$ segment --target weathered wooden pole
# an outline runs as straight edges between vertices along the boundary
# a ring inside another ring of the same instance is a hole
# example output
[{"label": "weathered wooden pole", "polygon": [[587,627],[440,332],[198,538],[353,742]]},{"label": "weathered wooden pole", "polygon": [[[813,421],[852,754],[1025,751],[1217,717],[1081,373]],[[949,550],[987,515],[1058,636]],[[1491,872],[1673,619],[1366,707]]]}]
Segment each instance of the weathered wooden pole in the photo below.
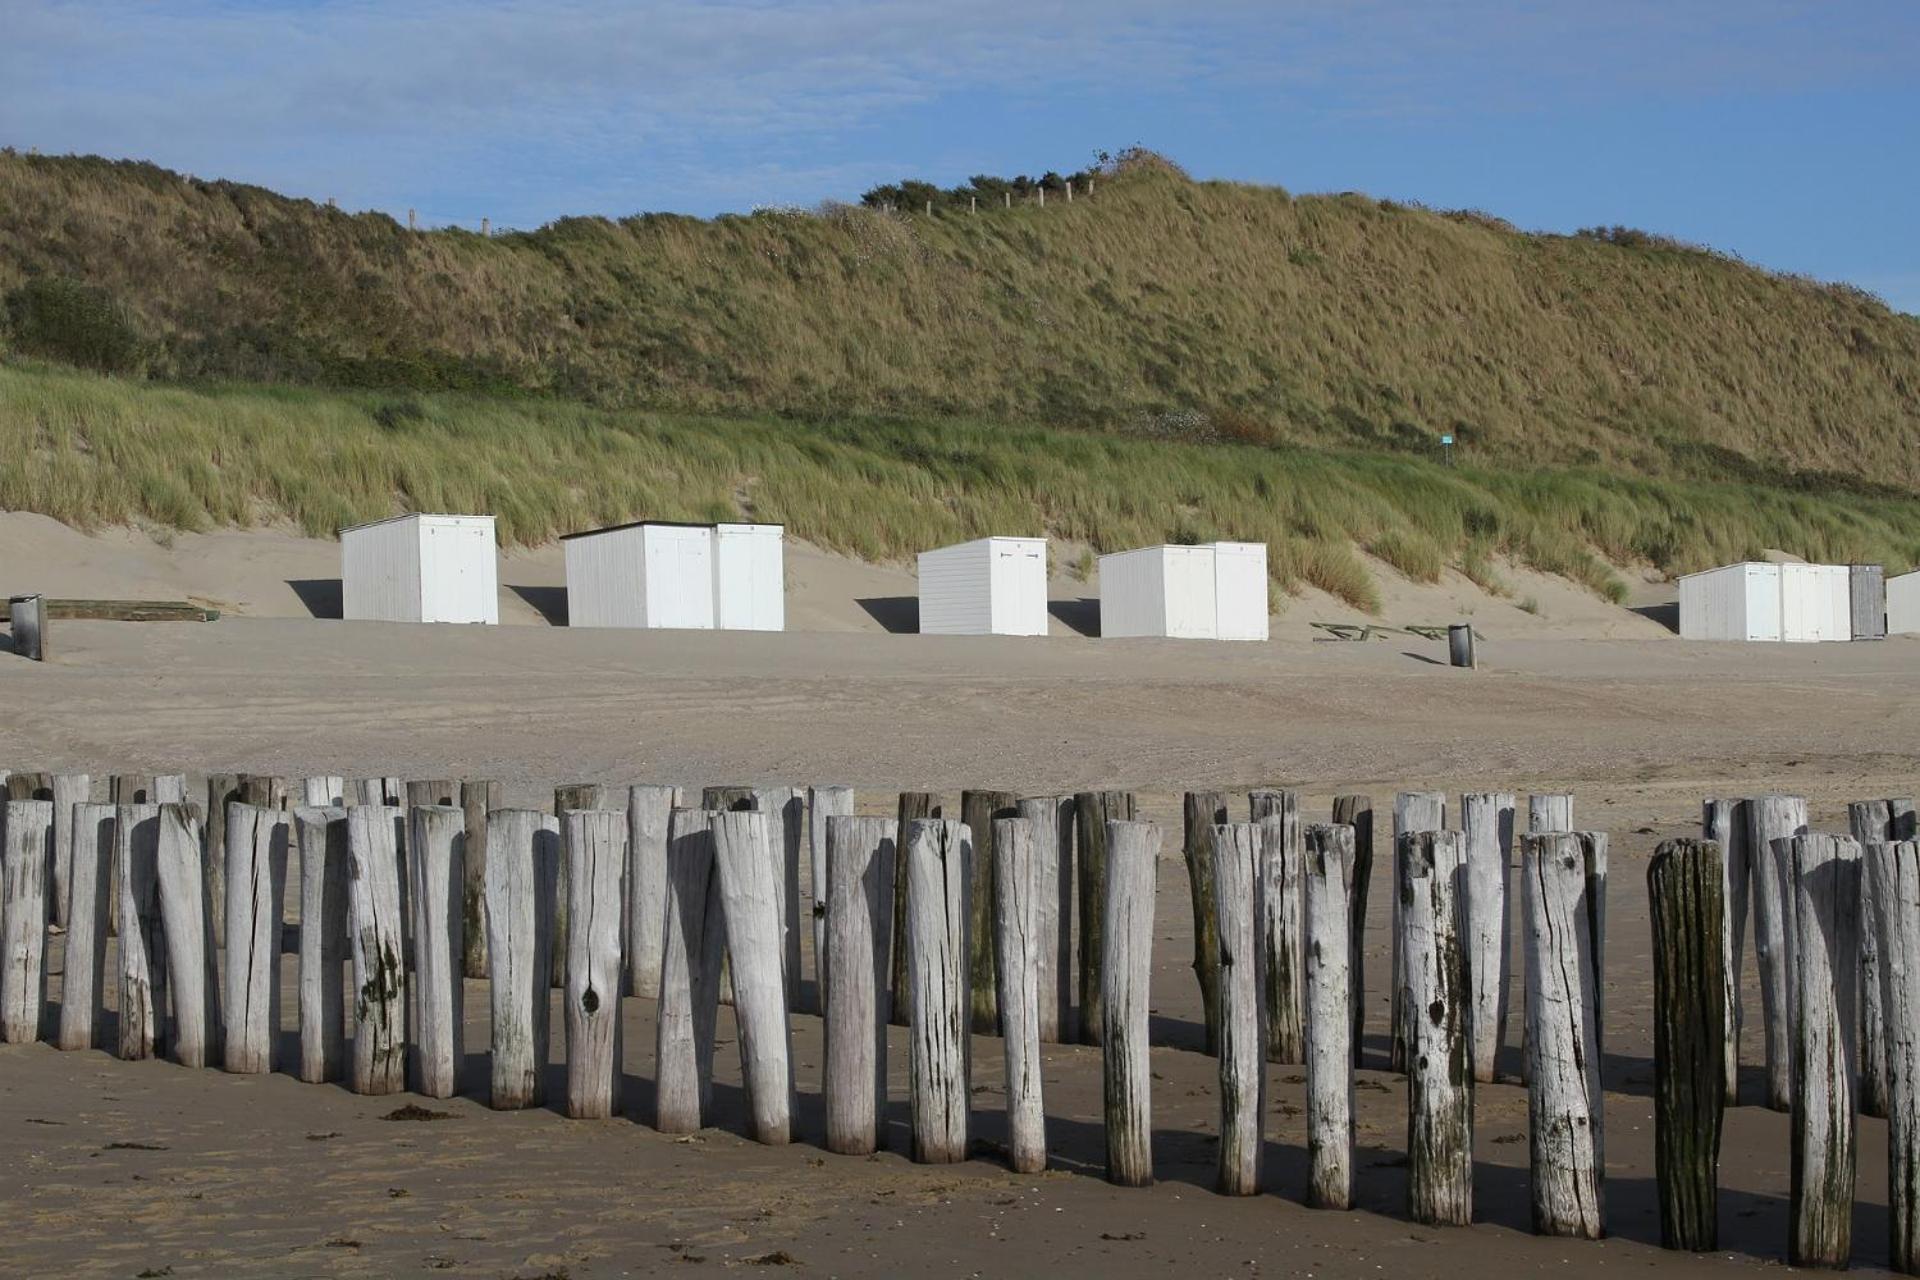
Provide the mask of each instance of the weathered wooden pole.
[{"label": "weathered wooden pole", "polygon": [[223,1057],[221,993],[217,952],[211,932],[203,873],[202,833],[197,807],[171,801],[159,807],[156,855],[157,887],[168,966],[172,1008],[172,1057],[184,1067],[205,1067]]},{"label": "weathered wooden pole", "polygon": [[626,898],[625,955],[629,993],[651,999],[659,996],[667,890],[667,852],[671,812],[685,803],[679,786],[640,784],[629,789],[628,816],[628,862],[624,884]]},{"label": "weathered wooden pole", "polygon": [[229,806],[227,818],[226,918],[229,934],[221,1005],[225,1020],[224,1069],[232,1073],[264,1073],[272,1070],[281,1009],[279,969],[289,836],[284,811],[237,802]]},{"label": "weathered wooden pole", "polygon": [[406,802],[405,786],[398,777],[375,777],[351,780],[352,805],[402,807]]},{"label": "weathered wooden pole", "polygon": [[887,952],[883,938],[892,921],[895,824],[892,819],[829,814],[819,831],[823,847],[816,892],[824,891],[825,946],[816,963],[824,985],[825,1051],[823,1079],[827,1149],[841,1154],[868,1155],[880,1147],[887,1088]]},{"label": "weathered wooden pole", "polygon": [[349,937],[353,968],[354,1051],[349,1081],[354,1093],[384,1096],[405,1089],[407,984],[399,887],[398,810],[381,804],[355,806],[349,813]]},{"label": "weathered wooden pole", "polygon": [[1255,788],[1249,792],[1249,819],[1257,824],[1263,820],[1288,814],[1299,814],[1298,794],[1290,789],[1272,788]]},{"label": "weathered wooden pole", "polygon": [[1262,838],[1261,943],[1269,1061],[1296,1065],[1305,1061],[1305,966],[1302,870],[1304,859],[1302,825],[1296,805],[1256,820]]},{"label": "weathered wooden pole", "polygon": [[926,819],[940,819],[943,813],[935,795],[924,792],[900,792],[897,809],[897,843],[895,877],[896,892],[891,940],[891,984],[893,997],[890,1018],[893,1025],[909,1026],[912,991],[908,965],[907,932],[908,909],[906,888],[909,878],[906,832],[911,821]]},{"label": "weathered wooden pole", "polygon": [[1526,836],[1520,862],[1525,964],[1532,1225],[1537,1234],[1595,1239],[1603,1234],[1602,1110],[1594,1002],[1595,977],[1587,900],[1586,861],[1578,835],[1557,833]]},{"label": "weathered wooden pole", "polygon": [[485,888],[492,1032],[489,1106],[499,1110],[521,1109],[545,1102],[545,1069],[549,1056],[551,931],[561,858],[559,820],[548,814],[526,809],[494,809],[488,815],[488,857]]},{"label": "weathered wooden pole", "polygon": [[1113,821],[1132,821],[1135,810],[1135,797],[1129,792],[1078,792],[1075,797],[1079,911],[1079,1029],[1084,1043],[1099,1045],[1104,1023],[1102,1008],[1103,988],[1101,973],[1106,895],[1107,825]]},{"label": "weathered wooden pole", "polygon": [[57,1044],[64,1051],[94,1048],[104,1006],[109,885],[114,854],[115,806],[108,804],[83,803],[75,806],[61,1010]]},{"label": "weathered wooden pole", "polygon": [[1340,1210],[1350,1208],[1354,1158],[1354,1060],[1351,1032],[1351,910],[1349,886],[1354,855],[1354,832],[1350,826],[1313,824],[1306,828],[1303,867],[1306,951],[1306,1071],[1309,1173],[1308,1206]]},{"label": "weathered wooden pole", "polygon": [[345,779],[337,776],[317,775],[303,778],[301,782],[301,792],[304,807],[315,808],[344,807],[346,795]]},{"label": "weathered wooden pole", "polygon": [[464,1060],[463,1008],[464,848],[465,812],[455,804],[410,806],[407,865],[411,881],[409,904],[413,914],[415,1014],[411,1060],[411,1088],[428,1098],[454,1097],[460,1090],[459,1074]]},{"label": "weathered wooden pole", "polygon": [[1364,997],[1364,952],[1370,884],[1374,854],[1373,809],[1371,795],[1349,794],[1334,797],[1331,814],[1333,824],[1352,827],[1354,834],[1354,852],[1349,890],[1349,922],[1350,954],[1348,970],[1352,1007],[1352,1064],[1357,1068],[1362,1064],[1365,1016]]},{"label": "weathered wooden pole", "polygon": [[656,1029],[656,1128],[668,1133],[689,1133],[701,1127],[709,1105],[724,928],[718,882],[713,872],[714,852],[710,812],[677,807],[670,814],[666,859],[667,876],[660,993]]},{"label": "weathered wooden pole", "polygon": [[755,807],[755,791],[751,787],[729,785],[705,787],[702,792],[701,809],[707,811],[748,811]]},{"label": "weathered wooden pole", "polygon": [[627,859],[627,814],[616,810],[572,810],[562,818],[563,848],[568,867],[569,930],[566,1000],[567,1059],[566,1114],[575,1119],[607,1119],[621,1109],[622,1039],[621,1028],[623,877]]},{"label": "weathered wooden pole", "polygon": [[811,917],[814,973],[813,1010],[825,1012],[827,901],[830,893],[828,870],[826,825],[829,817],[852,816],[855,802],[853,788],[845,785],[817,785],[809,788],[807,796],[808,899],[803,905],[804,913]]},{"label": "weathered wooden pole", "polygon": [[[205,808],[203,814],[203,873],[211,933],[217,946],[225,946],[225,863],[227,806],[232,803],[246,801],[240,774],[214,774],[207,779]],[[117,793],[120,779],[116,777],[113,784]],[[116,795],[114,803],[130,803],[122,800]]]},{"label": "weathered wooden pole", "polygon": [[1401,904],[1403,982],[1402,1007],[1409,1012],[1407,1059],[1409,1123],[1409,1217],[1427,1225],[1467,1225],[1472,1216],[1472,1080],[1467,1051],[1467,976],[1460,932],[1457,887],[1463,857],[1460,833],[1448,831],[1411,831],[1399,840],[1399,900]]},{"label": "weathered wooden pole", "polygon": [[1017,797],[1009,791],[971,790],[962,792],[961,815],[971,834],[974,851],[971,893],[970,952],[971,1030],[978,1035],[998,1035],[999,1021],[996,984],[994,915],[996,899],[993,883],[996,867],[993,842],[995,820],[1017,816]]},{"label": "weathered wooden pole", "polygon": [[48,878],[53,862],[53,803],[49,800],[11,800],[6,802],[4,865],[4,925],[0,937],[0,959],[6,967],[0,973],[0,1038],[9,1043],[29,1043],[40,1039],[45,1004],[46,972],[45,953]]},{"label": "weathered wooden pole", "polygon": [[1720,847],[1714,840],[1663,841],[1648,867],[1654,979],[1654,1086],[1656,1178],[1663,1248],[1706,1252],[1717,1247],[1717,1173],[1723,1114],[1725,1034],[1725,875]]},{"label": "weathered wooden pole", "polygon": [[1870,896],[1883,991],[1883,1011],[1886,1036],[1886,1078],[1890,1263],[1895,1272],[1920,1275],[1920,845],[1904,839],[1867,846],[1864,852],[1866,876],[1873,882]]},{"label": "weathered wooden pole", "polygon": [[488,815],[503,804],[503,789],[497,781],[467,780],[460,785],[460,803],[464,817],[464,847],[462,859],[463,946],[462,971],[466,978],[485,979],[489,973],[489,931],[486,918],[486,870],[490,847]]},{"label": "weathered wooden pole", "polygon": [[1573,795],[1566,793],[1530,794],[1527,834],[1548,834],[1569,832],[1573,830]]},{"label": "weathered wooden pole", "polygon": [[784,973],[781,856],[774,843],[778,815],[761,811],[717,813],[712,821],[716,873],[720,886],[728,954],[731,960],[743,1082],[748,1103],[751,1138],[773,1146],[790,1140],[792,1076],[789,1023]]},{"label": "weathered wooden pole", "polygon": [[1102,947],[1103,1017],[1102,1046],[1108,1181],[1121,1186],[1147,1186],[1153,1182],[1149,1032],[1151,953],[1157,864],[1162,842],[1161,828],[1148,822],[1109,821],[1106,842],[1106,893]]},{"label": "weathered wooden pole", "polygon": [[[555,987],[565,986],[569,951],[567,928],[571,898],[568,878],[569,870],[564,853],[558,866],[559,880],[556,891],[556,916],[553,929],[550,977]],[[576,783],[555,786],[552,812],[564,828],[565,814],[570,811],[593,811],[613,807],[614,799],[611,787],[596,783]]]},{"label": "weathered wooden pole", "polygon": [[1215,828],[1231,823],[1224,794],[1216,791],[1202,792],[1188,791],[1183,798],[1183,852],[1188,875],[1193,924],[1193,971],[1200,991],[1205,1031],[1204,1051],[1211,1056],[1219,1052],[1220,1035],[1218,994],[1220,955],[1218,908],[1214,885]]},{"label": "weathered wooden pole", "polygon": [[347,955],[348,875],[348,813],[342,805],[296,807],[292,815],[300,865],[299,986],[299,1079],[313,1084],[341,1079],[345,1062],[345,967]]},{"label": "weathered wooden pole", "polygon": [[1509,964],[1510,906],[1506,887],[1513,853],[1515,798],[1511,793],[1467,793],[1459,799],[1466,864],[1466,897],[1465,901],[1466,959],[1471,986],[1471,1005],[1469,1023],[1472,1069],[1476,1082],[1492,1083],[1508,1017],[1510,978]]},{"label": "weathered wooden pole", "polygon": [[405,785],[405,807],[410,810],[419,807],[460,807],[460,785],[457,780],[445,779],[424,780],[410,780]]},{"label": "weathered wooden pole", "polygon": [[994,875],[996,975],[1000,986],[999,1012],[1006,1077],[1010,1167],[1018,1173],[1038,1173],[1046,1167],[1047,1153],[1039,1031],[1037,952],[1037,882],[1032,827],[1019,818],[999,818],[994,821],[994,855],[998,864]]},{"label": "weathered wooden pole", "polygon": [[69,906],[74,837],[74,806],[91,801],[91,778],[85,774],[57,774],[51,780],[51,800],[53,804],[53,856],[48,906],[49,920],[63,929],[67,927]]},{"label": "weathered wooden pole", "polygon": [[1605,955],[1609,836],[1603,832],[1586,831],[1574,833],[1578,838],[1585,878],[1592,974],[1592,1004],[1595,1030],[1594,1042],[1596,1071],[1603,1064],[1606,1029],[1606,1010]]},{"label": "weathered wooden pole", "polygon": [[769,815],[771,839],[781,873],[777,882],[783,984],[788,1010],[800,1010],[801,937],[802,933],[800,865],[804,859],[804,842],[807,834],[806,791],[788,786],[755,789],[754,808]]},{"label": "weathered wooden pole", "polygon": [[1783,1111],[1791,1109],[1794,1008],[1792,996],[1793,957],[1791,839],[1807,832],[1807,808],[1804,798],[1767,794],[1748,801],[1748,847],[1752,864],[1755,952],[1759,970],[1766,1066],[1766,1106]]},{"label": "weathered wooden pole", "polygon": [[[1877,956],[1871,878],[1862,875],[1859,936],[1860,962],[1857,986],[1859,1024],[1857,1029],[1858,1099],[1862,1114],[1885,1117],[1885,1067],[1886,1043],[1882,1001],[1882,986]],[[1852,837],[1863,849],[1893,840],[1890,802],[1882,800],[1852,802],[1847,806]]]},{"label": "weathered wooden pole", "polygon": [[1022,798],[1017,814],[1029,824],[1034,853],[1036,918],[1034,949],[1038,1002],[1040,1039],[1048,1044],[1078,1040],[1072,1025],[1072,949],[1074,826],[1076,808],[1072,795]]},{"label": "weathered wooden pole", "polygon": [[969,937],[972,842],[964,823],[920,818],[909,823],[905,836],[908,845],[907,944],[912,1016],[910,1027],[910,1107],[913,1161],[921,1163],[956,1163],[967,1158],[970,1126]]},{"label": "weathered wooden pole", "polygon": [[1740,1035],[1744,1017],[1740,978],[1752,875],[1748,836],[1750,821],[1746,812],[1748,800],[1707,798],[1703,804],[1702,839],[1716,843],[1721,849],[1723,922],[1722,941],[1723,1010],[1723,1100],[1729,1105],[1737,1104]]},{"label": "weathered wooden pole", "polygon": [[1859,961],[1860,847],[1851,837],[1804,833],[1789,840],[1794,892],[1792,912],[1795,1028],[1790,1186],[1789,1264],[1844,1268],[1849,1263],[1856,1166],[1854,1082],[1857,1028],[1856,987]]},{"label": "weathered wooden pole", "polygon": [[115,862],[120,900],[118,1057],[128,1060],[148,1059],[164,1053],[166,1046],[163,1018],[167,1000],[167,959],[158,884],[159,805],[125,804],[115,807]]},{"label": "weathered wooden pole", "polygon": [[1268,1042],[1261,933],[1262,838],[1257,823],[1220,823],[1209,830],[1215,847],[1209,861],[1215,903],[1217,970],[1218,1067],[1220,1079],[1220,1135],[1216,1188],[1224,1195],[1254,1195],[1261,1189],[1266,1105],[1266,1053]]},{"label": "weathered wooden pole", "polygon": [[1403,1073],[1407,1072],[1408,1046],[1411,1033],[1403,1001],[1406,981],[1403,951],[1404,933],[1399,921],[1404,904],[1400,888],[1405,883],[1399,869],[1404,857],[1404,837],[1421,832],[1443,830],[1446,822],[1446,796],[1440,792],[1402,792],[1396,796],[1393,820],[1395,890],[1390,899],[1392,929],[1390,959],[1391,986],[1389,1005],[1389,1069]]}]

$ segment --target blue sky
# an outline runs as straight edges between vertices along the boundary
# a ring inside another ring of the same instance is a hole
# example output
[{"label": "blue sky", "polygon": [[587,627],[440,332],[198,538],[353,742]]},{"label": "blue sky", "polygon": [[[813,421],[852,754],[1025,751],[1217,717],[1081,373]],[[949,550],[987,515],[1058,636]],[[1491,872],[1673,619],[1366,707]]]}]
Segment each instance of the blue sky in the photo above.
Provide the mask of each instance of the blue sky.
[{"label": "blue sky", "polygon": [[1920,0],[1182,0],[753,0],[304,2],[151,4],[0,0],[0,144],[143,158],[205,177],[225,177],[429,221],[530,227],[567,213],[714,212],[854,197],[870,185],[912,175],[949,185],[973,174],[1068,170],[1135,142],[1168,153],[1198,176],[1280,183],[1298,192],[1348,190],[1496,213],[1530,229],[1625,223],[1712,245],[1773,268],[1851,282],[1920,313]]}]

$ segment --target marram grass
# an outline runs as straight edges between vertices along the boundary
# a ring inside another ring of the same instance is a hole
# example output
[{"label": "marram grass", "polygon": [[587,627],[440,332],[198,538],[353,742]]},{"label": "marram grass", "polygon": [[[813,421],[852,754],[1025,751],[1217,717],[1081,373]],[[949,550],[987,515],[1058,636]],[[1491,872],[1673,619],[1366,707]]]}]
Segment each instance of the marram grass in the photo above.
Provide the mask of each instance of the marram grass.
[{"label": "marram grass", "polygon": [[1881,561],[1897,572],[1920,560],[1920,505],[1904,498],[1627,476],[1600,469],[1491,469],[1382,453],[1150,440],[966,419],[729,417],[588,407],[563,401],[459,394],[395,395],[237,386],[169,387],[16,362],[0,365],[0,509],[40,512],[82,528],[141,522],[182,529],[287,522],[314,536],[405,510],[495,513],[503,541],[533,545],[562,533],[635,518],[710,520],[744,515],[785,524],[794,536],[846,554],[883,561],[981,534],[1052,534],[1105,551],[1158,542],[1239,539],[1268,542],[1274,584],[1283,591],[1310,584],[1371,611],[1378,593],[1356,548],[1366,549],[1415,579],[1432,579],[1449,565],[1498,590],[1490,558],[1500,554],[1617,597],[1623,588],[1606,564],[1644,563],[1680,573],[1781,548],[1818,561]]}]

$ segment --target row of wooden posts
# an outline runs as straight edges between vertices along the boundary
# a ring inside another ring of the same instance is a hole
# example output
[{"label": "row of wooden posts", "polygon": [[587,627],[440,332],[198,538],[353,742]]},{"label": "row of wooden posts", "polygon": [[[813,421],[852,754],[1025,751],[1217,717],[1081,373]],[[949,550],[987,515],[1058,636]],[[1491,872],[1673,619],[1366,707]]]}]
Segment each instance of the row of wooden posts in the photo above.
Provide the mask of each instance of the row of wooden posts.
[{"label": "row of wooden posts", "polygon": [[[265,777],[213,777],[205,809],[187,802],[184,778],[117,776],[103,805],[84,775],[11,774],[4,816],[4,919],[0,921],[0,1039],[37,1040],[45,1031],[46,923],[66,931],[56,1045],[93,1048],[102,1019],[108,933],[120,934],[118,1054],[254,1073],[274,1069],[285,876],[299,854],[299,1078],[444,1098],[461,1087],[464,978],[490,979],[492,1106],[542,1104],[551,987],[564,987],[567,1115],[602,1118],[620,1109],[621,995],[657,997],[656,1126],[684,1133],[708,1119],[717,1005],[733,1002],[752,1137],[789,1141],[794,1083],[789,1012],[802,1007],[800,921],[812,917],[829,1149],[859,1155],[880,1145],[889,1022],[909,1026],[912,1156],[933,1163],[969,1153],[970,1033],[1004,1036],[1010,1163],[1027,1172],[1047,1163],[1039,1045],[1077,1037],[1103,1047],[1108,1177],[1127,1186],[1152,1181],[1148,1012],[1155,873],[1163,836],[1123,791],[1037,798],[969,791],[954,822],[928,793],[902,793],[894,818],[854,817],[851,788],[706,788],[696,809],[671,787],[558,789],[552,813],[500,807],[497,784],[308,778],[290,812],[287,783]],[[1920,1096],[1920,857],[1905,801],[1854,805],[1854,837],[1810,833],[1799,800],[1707,801],[1701,838],[1662,843],[1648,868],[1655,964],[1656,1152],[1663,1241],[1673,1248],[1714,1248],[1721,1108],[1732,1096],[1742,912],[1753,892],[1770,1096],[1781,1059],[1794,1122],[1791,1255],[1794,1262],[1843,1264],[1850,1249],[1856,1049],[1866,1093],[1889,1117],[1894,1265],[1915,1271]],[[1473,1084],[1491,1080],[1508,1015],[1509,870],[1518,844],[1533,1220],[1541,1233],[1597,1238],[1603,1231],[1602,1031],[1607,837],[1573,828],[1571,796],[1532,796],[1520,838],[1513,795],[1465,794],[1450,831],[1444,794],[1412,791],[1395,799],[1390,1064],[1408,1078],[1408,1213],[1425,1224],[1471,1221]],[[1329,824],[1302,823],[1294,792],[1259,790],[1238,823],[1221,793],[1188,793],[1184,834],[1208,1041],[1222,1081],[1218,1187],[1230,1195],[1260,1190],[1267,1061],[1305,1062],[1310,1204],[1348,1207],[1353,1183],[1353,1074],[1360,1055],[1362,941],[1374,846],[1370,799],[1339,796]],[[802,850],[810,852],[811,904],[799,900]],[[1080,918],[1076,1001],[1070,917]]]}]

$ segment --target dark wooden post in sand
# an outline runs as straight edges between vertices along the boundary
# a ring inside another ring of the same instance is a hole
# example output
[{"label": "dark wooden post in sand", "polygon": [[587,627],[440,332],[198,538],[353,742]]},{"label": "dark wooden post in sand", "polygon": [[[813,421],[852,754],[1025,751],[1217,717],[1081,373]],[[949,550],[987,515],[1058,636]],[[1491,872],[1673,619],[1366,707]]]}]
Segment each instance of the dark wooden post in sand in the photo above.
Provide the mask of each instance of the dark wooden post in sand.
[{"label": "dark wooden post in sand", "polygon": [[974,852],[970,929],[971,973],[971,1028],[975,1034],[996,1035],[1000,1033],[996,976],[994,925],[995,895],[994,823],[998,820],[1017,817],[1017,796],[1010,791],[964,791],[961,800],[962,819],[971,833]]},{"label": "dark wooden post in sand", "polygon": [[1335,797],[1332,808],[1332,824],[1350,826],[1355,834],[1349,894],[1349,932],[1350,950],[1348,972],[1351,993],[1352,1065],[1357,1068],[1361,1065],[1365,1018],[1364,995],[1364,950],[1369,892],[1374,852],[1373,806],[1370,795],[1348,794]]},{"label": "dark wooden post in sand", "polygon": [[1106,896],[1107,823],[1134,819],[1135,797],[1129,792],[1105,791],[1076,793],[1076,833],[1080,921],[1079,944],[1080,975],[1079,1026],[1083,1043],[1099,1045],[1103,1029],[1103,993],[1101,977]]},{"label": "dark wooden post in sand", "polygon": [[890,966],[892,997],[889,1018],[892,1025],[910,1026],[911,992],[907,939],[909,870],[908,865],[908,825],[911,821],[942,818],[942,810],[937,796],[926,792],[900,792],[896,814],[896,858],[893,881],[896,890],[893,907]]},{"label": "dark wooden post in sand", "polygon": [[1920,1274],[1920,845],[1903,840],[1869,845],[1864,852],[1867,876],[1873,885],[1869,895],[1883,986],[1883,1009],[1887,1040],[1886,1060],[1890,1265],[1903,1274]]},{"label": "dark wooden post in sand", "polygon": [[1720,846],[1714,841],[1685,839],[1663,842],[1647,868],[1654,975],[1654,1054],[1656,1169],[1663,1248],[1706,1252],[1717,1247],[1717,1172],[1722,1123],[1725,1042],[1725,874]]},{"label": "dark wooden post in sand", "polygon": [[1220,1037],[1219,983],[1220,965],[1219,915],[1215,892],[1215,828],[1230,823],[1224,796],[1218,792],[1188,792],[1184,796],[1184,855],[1188,873],[1193,921],[1194,947],[1193,968],[1201,996],[1205,1029],[1205,1052],[1210,1055],[1219,1053]]},{"label": "dark wooden post in sand", "polygon": [[1860,847],[1851,837],[1803,833],[1790,841],[1793,899],[1790,914],[1793,933],[1791,998],[1795,1002],[1789,1257],[1790,1265],[1845,1268],[1849,1263],[1856,1168],[1854,1077],[1856,1057]]}]

